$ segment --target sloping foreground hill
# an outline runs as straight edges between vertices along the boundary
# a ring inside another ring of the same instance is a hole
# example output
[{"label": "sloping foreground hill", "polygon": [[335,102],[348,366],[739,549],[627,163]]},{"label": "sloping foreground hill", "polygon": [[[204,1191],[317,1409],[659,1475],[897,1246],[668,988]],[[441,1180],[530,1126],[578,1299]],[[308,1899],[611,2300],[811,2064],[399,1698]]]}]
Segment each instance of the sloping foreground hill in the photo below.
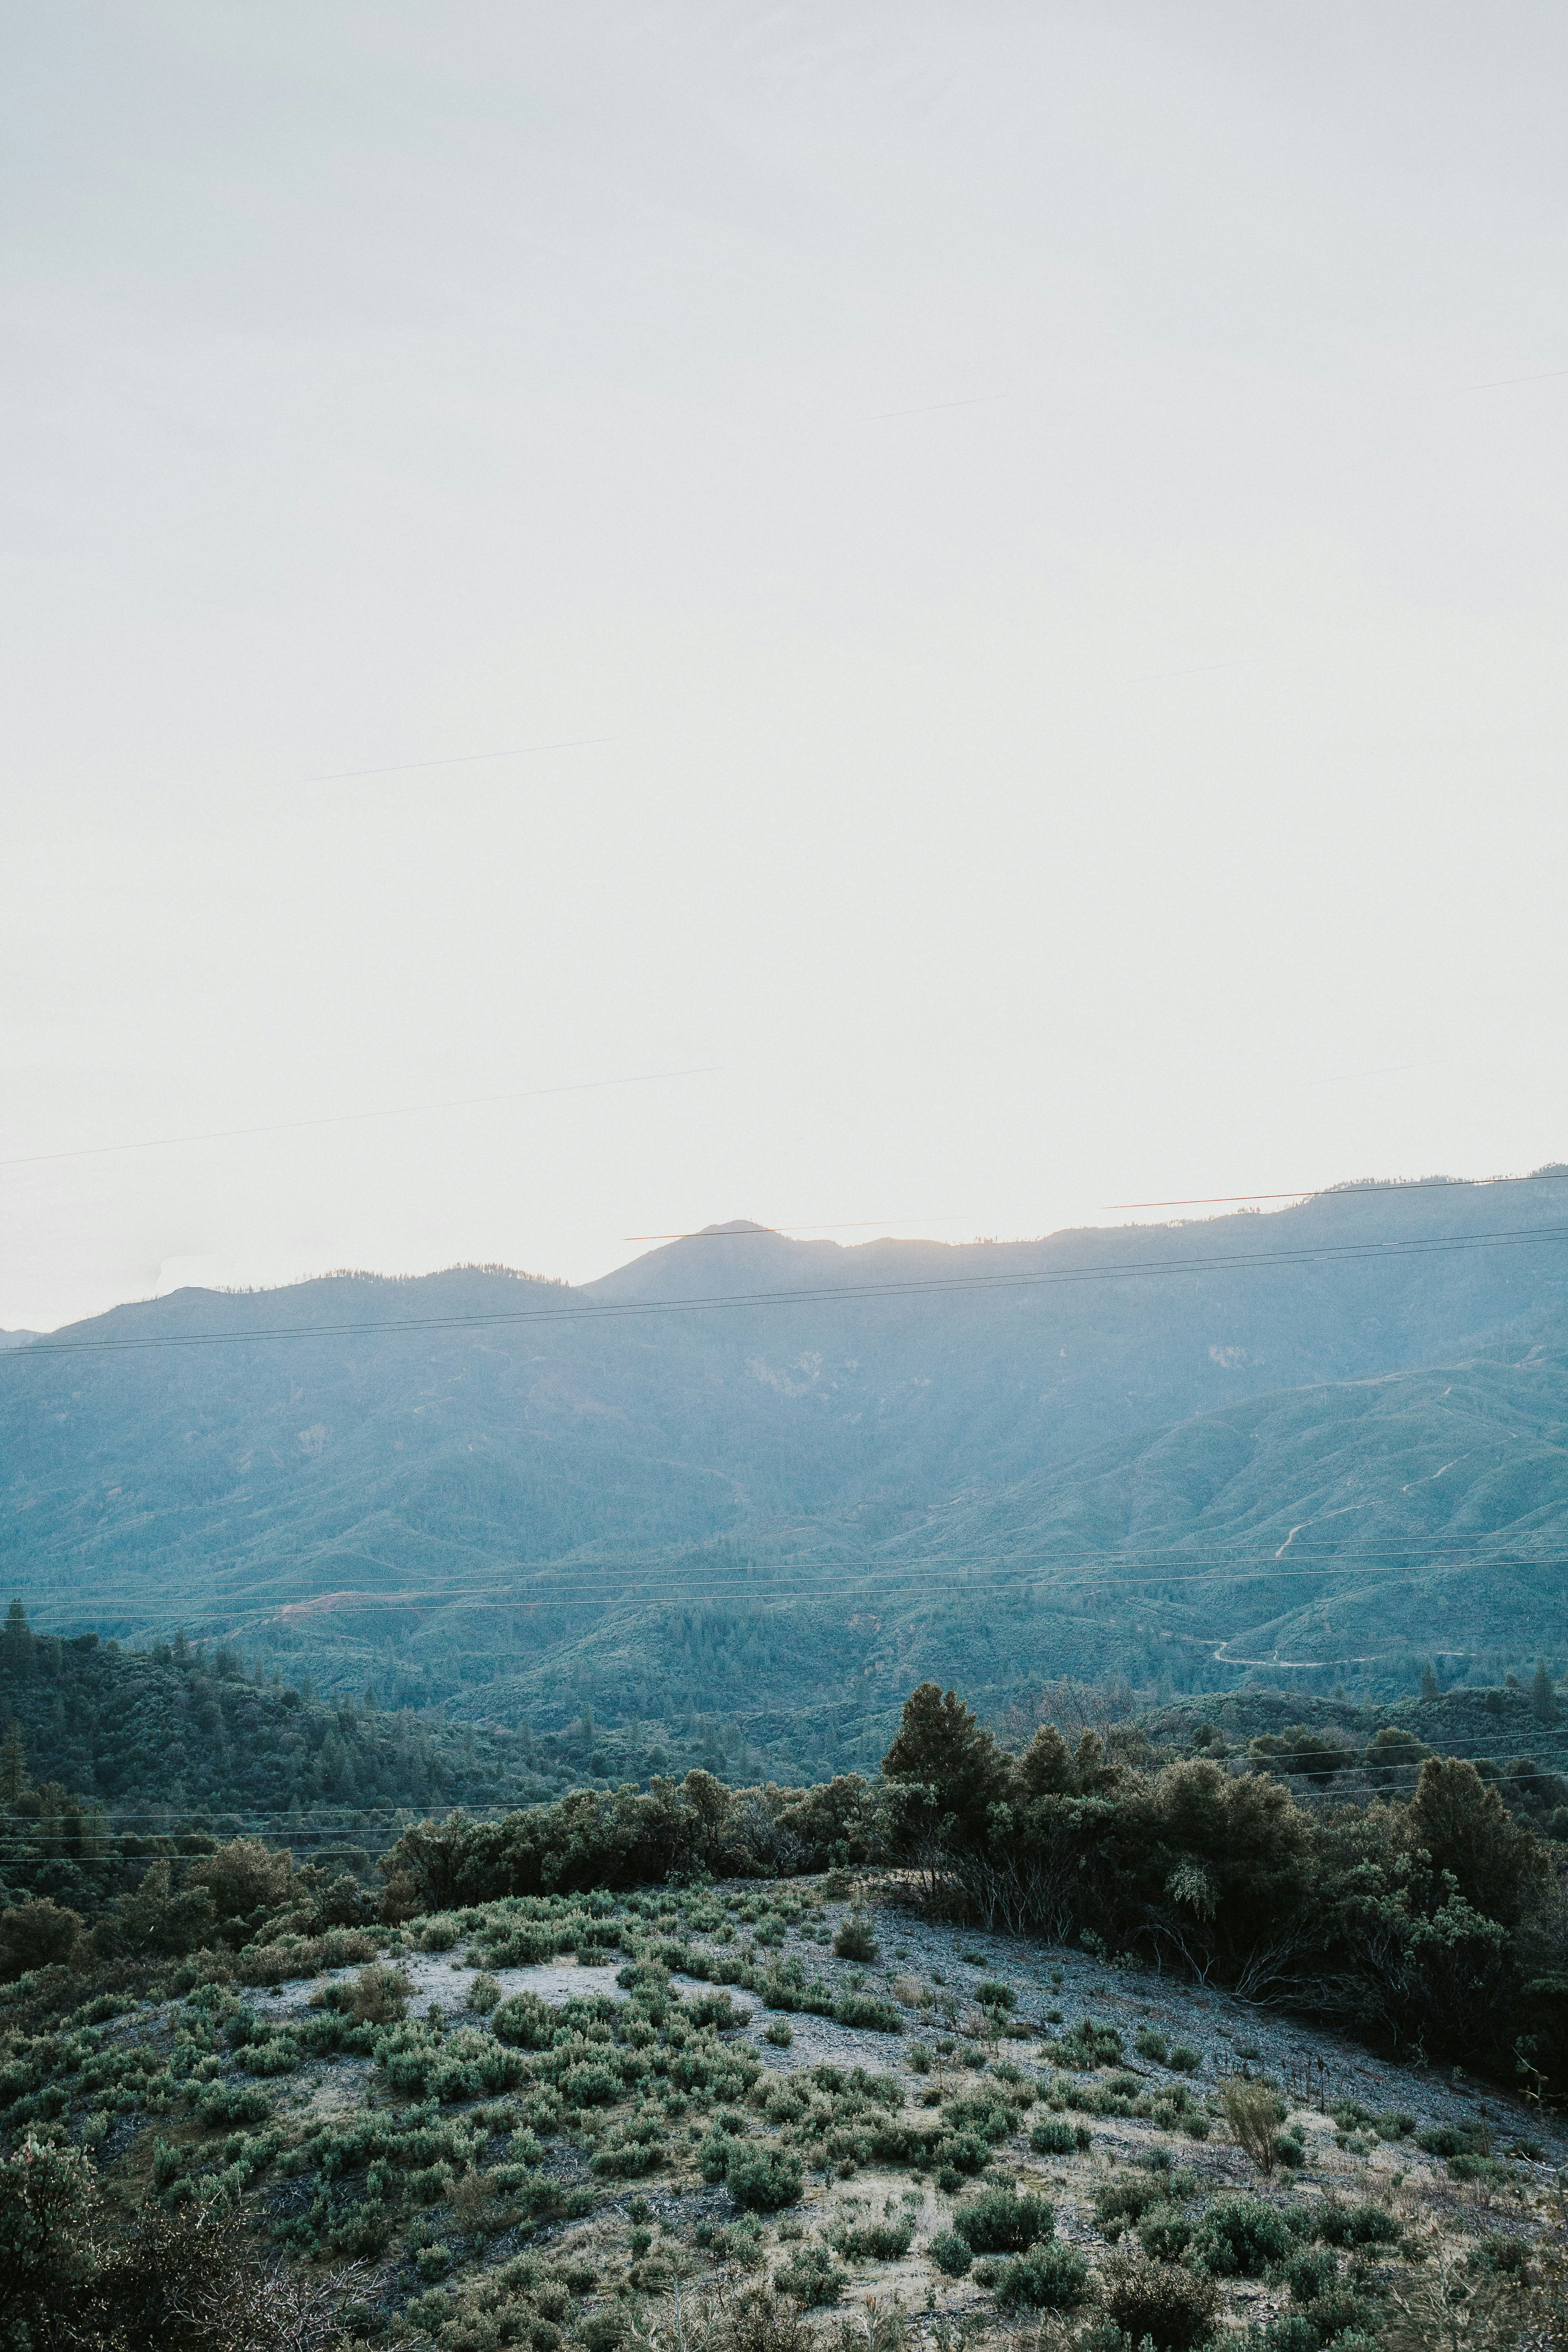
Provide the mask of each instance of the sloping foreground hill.
[{"label": "sloping foreground hill", "polygon": [[[1070,1234],[1002,1248],[882,1243],[850,1252],[743,1229],[663,1249],[584,1292],[478,1269],[397,1284],[347,1276],[251,1297],[182,1293],[0,1356],[0,1569],[50,1627],[168,1639],[182,1626],[259,1647],[343,1685],[406,1675],[491,1717],[593,1706],[654,1716],[757,1703],[859,1712],[877,1689],[929,1671],[989,1689],[1068,1666],[1149,1671],[1151,1653],[1306,1651],[1277,1591],[1219,1592],[1170,1624],[1068,1576],[1085,1540],[1132,1557],[1208,1530],[1232,1552],[1251,1536],[1246,1510],[1215,1515],[1175,1433],[1118,1501],[1102,1455],[1077,1486],[1049,1482],[1091,1449],[1205,1416],[1203,1444],[1236,1451],[1235,1407],[1306,1382],[1324,1387],[1553,1344],[1568,1304],[1563,1187],[1546,1178],[1526,1186],[1331,1194],[1276,1216]],[[1313,1468],[1311,1427],[1286,1442],[1279,1404],[1252,1448],[1258,1525],[1316,1506],[1338,1475]],[[1514,1643],[1549,1639],[1534,1560],[1501,1602],[1426,1620],[1417,1648],[1480,1649],[1505,1622]],[[1556,1470],[1543,1454],[1538,1489],[1517,1499],[1526,1534],[1549,1543]],[[1423,1614],[1419,1579],[1394,1640],[1356,1628],[1337,1648],[1384,1662]],[[1507,1496],[1495,1479],[1485,1542],[1508,1541]],[[1554,1406],[1541,1389],[1530,1444],[1550,1446]],[[1384,1433],[1320,1430],[1337,1457]],[[1002,1592],[1016,1562],[1035,1578],[1028,1593]],[[1424,1533],[1412,1504],[1389,1539]]]},{"label": "sloping foreground hill", "polygon": [[298,1923],[310,1895],[244,1856],[194,1864],[226,1901],[226,1942],[121,1974],[112,1991],[62,1963],[0,1990],[8,2060],[0,2083],[0,2228],[36,2210],[26,2264],[0,2278],[0,2324],[48,2325],[90,2310],[114,2348],[172,2340],[173,2305],[195,2304],[253,2352],[304,2342],[621,2352],[665,2341],[762,2352],[895,2344],[921,2312],[936,2339],[999,2352],[1047,2318],[1081,2343],[1199,2341],[1213,2324],[1260,2347],[1440,2343],[1455,2312],[1563,2341],[1563,2231],[1552,2177],[1568,2147],[1551,2115],[1457,2071],[1399,2060],[1221,1992],[923,1914],[883,1884],[836,1874],[503,1899],[247,1943],[239,1902]]}]

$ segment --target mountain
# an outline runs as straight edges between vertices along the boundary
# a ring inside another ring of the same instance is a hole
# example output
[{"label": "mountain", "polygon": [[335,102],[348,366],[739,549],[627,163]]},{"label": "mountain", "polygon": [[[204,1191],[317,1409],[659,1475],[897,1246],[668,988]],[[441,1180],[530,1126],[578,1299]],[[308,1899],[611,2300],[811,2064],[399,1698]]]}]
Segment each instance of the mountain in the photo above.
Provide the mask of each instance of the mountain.
[{"label": "mountain", "polygon": [[373,1680],[495,1722],[562,1723],[584,1709],[690,1735],[694,1718],[730,1717],[780,1768],[868,1755],[894,1699],[927,1672],[991,1700],[1053,1672],[1235,1681],[1281,1666],[1390,1693],[1437,1650],[1454,1673],[1564,1649],[1561,1555],[1568,1419],[1568,1204],[1558,1171],[1521,1184],[1340,1190],[1277,1213],[1063,1234],[1024,1244],[798,1243],[745,1223],[708,1229],[578,1289],[489,1267],[411,1280],[345,1275],[251,1296],[194,1291],[121,1308],[0,1358],[0,1570],[49,1629],[152,1641],[187,1628],[343,1686]]}]

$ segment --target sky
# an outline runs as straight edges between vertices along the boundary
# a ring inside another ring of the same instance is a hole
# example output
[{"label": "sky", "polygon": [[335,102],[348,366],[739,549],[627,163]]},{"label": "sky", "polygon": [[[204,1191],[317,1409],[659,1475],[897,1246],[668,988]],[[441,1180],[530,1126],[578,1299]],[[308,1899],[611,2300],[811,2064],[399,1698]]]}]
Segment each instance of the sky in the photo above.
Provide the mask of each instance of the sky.
[{"label": "sky", "polygon": [[858,5],[392,0],[0,0],[0,1327],[40,1328],[173,1287],[492,1261],[583,1280],[636,1255],[637,1237],[739,1216],[837,1234],[1037,1234],[1141,1201],[1285,1190],[1368,1175],[1503,1172],[1568,1157],[1563,512],[1568,417],[1567,18],[1553,5],[1293,0],[858,0]]}]

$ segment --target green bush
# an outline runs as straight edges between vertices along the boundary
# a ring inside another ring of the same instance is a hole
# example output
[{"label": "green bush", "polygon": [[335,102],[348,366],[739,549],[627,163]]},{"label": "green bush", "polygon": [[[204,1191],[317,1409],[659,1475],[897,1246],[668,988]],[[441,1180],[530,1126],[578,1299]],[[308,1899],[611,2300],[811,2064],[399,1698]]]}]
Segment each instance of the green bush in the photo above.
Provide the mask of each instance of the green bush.
[{"label": "green bush", "polygon": [[833,1938],[833,1951],[837,1958],[867,1965],[874,1963],[879,1957],[879,1948],[871,1921],[864,1913],[857,1910],[851,1912],[844,1918]]},{"label": "green bush", "polygon": [[85,1924],[77,1912],[58,1906],[48,1897],[20,1901],[0,1913],[0,1979],[9,1980],[27,1971],[68,1961]]},{"label": "green bush", "polygon": [[523,1990],[500,2002],[490,2014],[490,2025],[495,2036],[510,2046],[530,2051],[544,2051],[552,2048],[560,2024],[558,2013],[536,1995]]},{"label": "green bush", "polygon": [[851,1990],[840,1997],[833,2005],[831,2015],[839,2025],[901,2034],[904,2029],[903,2014],[895,2003],[865,1991]]},{"label": "green bush", "polygon": [[1176,2044],[1172,2047],[1165,2062],[1172,2070],[1183,2074],[1195,2073],[1200,2070],[1202,2063],[1202,2053],[1186,2044]]},{"label": "green bush", "polygon": [[1136,2225],[1150,2209],[1171,2201],[1172,2185],[1171,2179],[1135,2175],[1114,2177],[1101,2184],[1096,2191],[1094,2204],[1096,2218],[1104,2234],[1114,2242],[1127,2227]]},{"label": "green bush", "polygon": [[1085,2016],[1055,2044],[1055,2051],[1063,2063],[1085,2071],[1116,2063],[1123,2054],[1124,2044],[1121,2033],[1113,2024]]},{"label": "green bush", "polygon": [[1134,2046],[1139,2055],[1156,2063],[1164,2063],[1168,2057],[1168,2044],[1164,2033],[1152,2026],[1144,2026],[1136,2032]]},{"label": "green bush", "polygon": [[1100,2269],[1100,2295],[1109,2315],[1133,2347],[1152,2346],[1154,2352],[1185,2352],[1210,2340],[1215,2329],[1220,2300],[1213,2281],[1175,2264],[1151,2261],[1142,2255],[1111,2254]]},{"label": "green bush", "polygon": [[774,2288],[803,2307],[824,2307],[837,2302],[842,2293],[846,2276],[842,2264],[836,2261],[829,2249],[822,2244],[804,2245],[786,2264],[781,2265],[774,2274]]},{"label": "green bush", "polygon": [[1244,2196],[1216,2200],[1206,2211],[1187,2255],[1194,2267],[1214,2277],[1258,2276],[1271,2265],[1287,2261],[1299,2245],[1298,2232],[1284,2212],[1258,2197]]},{"label": "green bush", "polygon": [[267,2093],[258,2088],[228,2084],[214,2084],[200,2092],[195,2103],[195,2112],[198,2121],[206,2126],[250,2124],[265,2120],[272,2113],[272,2101]]},{"label": "green bush", "polygon": [[953,2211],[952,2226],[975,2254],[1025,2252],[1040,2240],[1051,2237],[1056,2221],[1051,2204],[1041,2199],[1000,2187],[985,2189]]},{"label": "green bush", "polygon": [[976,2003],[984,2008],[1004,2011],[1011,2011],[1016,2005],[1016,1995],[1013,1988],[999,1980],[984,1979],[975,1986],[973,1995]]},{"label": "green bush", "polygon": [[1346,2207],[1331,2200],[1324,2200],[1312,2217],[1313,2234],[1326,2244],[1341,2247],[1398,2243],[1402,2236],[1401,2225],[1395,2217],[1384,2208],[1368,2201]]},{"label": "green bush", "polygon": [[849,2260],[899,2260],[908,2253],[913,2236],[913,2220],[906,2216],[837,2230],[831,2241],[838,2252]]},{"label": "green bush", "polygon": [[1137,2235],[1145,2252],[1156,2260],[1168,2263],[1180,2260],[1194,2236],[1194,2225],[1174,2204],[1162,2202],[1148,2208],[1137,2224]]},{"label": "green bush", "polygon": [[951,2277],[961,2277],[968,2273],[973,2259],[971,2250],[964,2239],[952,2231],[947,2231],[931,2239],[927,2250],[931,2258],[941,2271]]},{"label": "green bush", "polygon": [[1086,2258],[1075,2249],[1054,2242],[1038,2246],[1005,2264],[997,2279],[994,2293],[1001,2308],[1063,2311],[1078,2307],[1087,2297],[1089,2267]]},{"label": "green bush", "polygon": [[1039,2155],[1065,2156],[1089,2147],[1091,2143],[1091,2135],[1088,2127],[1080,2125],[1075,2126],[1058,2118],[1050,2118],[1036,2123],[1030,2132],[1030,2146]]},{"label": "green bush", "polygon": [[731,2197],[742,2208],[770,2212],[800,2201],[804,2176],[800,2158],[791,2150],[752,2143],[738,2147],[730,2158],[724,2179]]}]

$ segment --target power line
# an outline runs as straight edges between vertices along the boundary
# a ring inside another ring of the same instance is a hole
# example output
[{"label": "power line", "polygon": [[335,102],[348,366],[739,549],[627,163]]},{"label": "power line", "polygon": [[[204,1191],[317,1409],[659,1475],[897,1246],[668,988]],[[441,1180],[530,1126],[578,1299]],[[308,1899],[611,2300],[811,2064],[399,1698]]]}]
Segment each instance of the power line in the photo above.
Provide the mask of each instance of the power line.
[{"label": "power line", "polygon": [[1452,1236],[1334,1244],[1312,1244],[1249,1253],[1211,1253],[1135,1263],[1037,1270],[1025,1273],[821,1286],[668,1300],[587,1301],[572,1293],[573,1303],[535,1308],[463,1315],[258,1327],[247,1330],[176,1333],[74,1341],[39,1340],[0,1352],[0,1365],[14,1366],[41,1355],[153,1349],[463,1328],[498,1328],[546,1320],[609,1319],[747,1308],[789,1307],[860,1298],[903,1297],[1137,1279],[1173,1274],[1226,1271],[1410,1255],[1433,1255],[1568,1239],[1568,1226],[1560,1224]]},{"label": "power line", "polygon": [[423,1105],[391,1107],[296,1120],[0,1159],[0,1168],[43,1164],[82,1158],[167,1148],[212,1140],[245,1139],[337,1125],[420,1115],[640,1085],[713,1073],[722,1066],[703,1066],[454,1099]]},{"label": "power line", "polygon": [[1316,1203],[1359,1196],[1395,1197],[1432,1189],[1478,1190],[1568,1179],[1568,1168],[1552,1168],[1527,1174],[1471,1179],[1415,1179],[1320,1187],[1305,1186],[1283,1192],[1263,1192],[1227,1196],[1194,1196],[1186,1199],[1131,1202],[1099,1205],[1102,1211],[1200,1205],[1226,1205],[1254,1201],[1309,1200]]},{"label": "power line", "polygon": [[[802,1599],[954,1592],[1012,1593],[1044,1585],[1054,1591],[1125,1590],[1131,1586],[1202,1583],[1220,1580],[1286,1582],[1331,1575],[1415,1575],[1424,1566],[1448,1573],[1476,1570],[1535,1571],[1568,1568],[1568,1559],[1558,1554],[1514,1559],[1489,1553],[1428,1560],[1387,1560],[1375,1552],[1328,1555],[1319,1561],[1298,1552],[1291,1566],[1216,1553],[1182,1553],[1180,1560],[1201,1565],[1173,1570],[1132,1561],[1124,1573],[1115,1558],[1067,1561],[1024,1564],[984,1555],[948,1568],[945,1577],[906,1571],[815,1574],[808,1569],[754,1574],[742,1569],[679,1565],[686,1597],[646,1569],[605,1591],[620,1571],[610,1566],[600,1578],[534,1591],[511,1581],[410,1588],[384,1594],[346,1589],[307,1601],[271,1601],[258,1605],[327,1616],[326,1600],[341,1600],[355,1610],[414,1608],[425,1602],[491,1601],[531,1609],[590,1598],[608,1601],[662,1601],[677,1610],[709,1601],[742,1601],[763,1594]],[[87,1597],[94,1608],[159,1621],[179,1613],[177,1602],[152,1607],[113,1591],[92,1591]],[[1389,1538],[1426,1551],[1432,1548],[1424,1538]],[[691,1589],[689,1580],[699,1576],[731,1580]],[[47,1588],[32,1606],[47,1608],[55,1596]],[[989,1585],[963,1570],[992,1570]],[[217,1601],[195,1600],[191,1603],[211,1612]],[[536,1580],[550,1575],[549,1568],[532,1572]],[[228,1639],[205,1632],[198,1640]]]}]

